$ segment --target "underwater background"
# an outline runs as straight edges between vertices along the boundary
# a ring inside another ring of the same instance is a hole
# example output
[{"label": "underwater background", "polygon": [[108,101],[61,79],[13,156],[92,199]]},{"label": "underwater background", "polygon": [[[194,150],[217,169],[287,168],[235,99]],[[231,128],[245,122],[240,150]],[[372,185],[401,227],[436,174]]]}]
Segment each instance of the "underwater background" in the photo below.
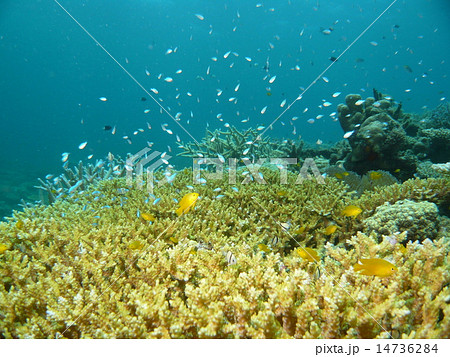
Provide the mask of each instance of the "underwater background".
[{"label": "underwater background", "polygon": [[[62,5],[148,90],[155,87],[160,94],[152,93],[171,114],[182,113],[179,121],[199,142],[205,135],[207,129],[224,129],[225,122],[240,129],[269,125],[282,111],[280,104],[284,99],[290,104],[355,38],[389,5],[390,1],[326,1],[314,0],[258,1],[99,1],[60,1]],[[122,156],[137,152],[153,141],[155,151],[168,151],[167,144],[177,155],[176,134],[184,141],[193,141],[136,85],[54,1],[4,0],[0,2],[0,121],[2,125],[0,145],[0,217],[9,215],[22,198],[28,201],[39,200],[36,177],[61,174],[61,153],[70,152],[70,164],[102,158],[109,152]],[[359,93],[364,97],[372,94],[372,88],[391,95],[411,114],[434,108],[448,97],[448,83],[450,28],[448,20],[450,2],[443,0],[410,0],[396,2],[324,75],[329,82],[319,79],[274,125],[265,135],[278,138],[302,139],[313,144],[318,140],[334,143],[342,139],[343,131],[335,117],[329,116],[348,93]],[[189,166],[191,162],[175,157],[170,160],[173,165]],[[160,128],[165,122],[175,135],[169,135]],[[116,127],[116,134],[103,130],[105,126]],[[86,148],[79,151],[78,144],[88,141]],[[341,97],[331,98],[334,92],[342,92]],[[312,124],[306,120],[324,116]],[[146,131],[133,136],[138,127]],[[332,105],[318,108],[326,100]],[[237,97],[237,102],[228,102],[229,97]],[[173,78],[173,82],[163,81],[167,77]],[[277,79],[272,83],[268,82],[274,75]],[[130,136],[131,144],[122,138]],[[217,97],[219,88],[224,93]]]},{"label": "underwater background", "polygon": [[20,0],[0,2],[0,117],[2,125],[0,151],[0,338],[448,338],[450,331],[450,104],[448,100],[449,2],[444,0],[338,1],[304,0],[248,1],[118,1]]}]

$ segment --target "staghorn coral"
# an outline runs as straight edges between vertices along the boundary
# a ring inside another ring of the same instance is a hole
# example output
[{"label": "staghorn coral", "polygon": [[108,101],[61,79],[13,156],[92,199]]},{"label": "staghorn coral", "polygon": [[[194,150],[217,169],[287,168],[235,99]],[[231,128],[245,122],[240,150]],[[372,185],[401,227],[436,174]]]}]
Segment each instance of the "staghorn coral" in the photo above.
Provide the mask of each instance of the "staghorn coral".
[{"label": "staghorn coral", "polygon": [[[376,237],[358,232],[358,219],[340,216],[343,207],[355,202],[345,184],[333,178],[327,178],[324,185],[308,179],[296,185],[297,175],[291,172],[287,176],[287,184],[281,185],[279,170],[261,166],[260,171],[267,185],[250,180],[247,184],[241,183],[250,173],[238,169],[236,184],[229,184],[227,175],[220,179],[210,179],[205,171],[206,184],[194,184],[201,197],[192,211],[179,217],[175,213],[177,205],[172,199],[179,199],[190,190],[185,186],[192,185],[192,171],[187,169],[178,173],[172,184],[156,187],[153,196],[134,187],[127,187],[124,178],[99,181],[82,192],[75,192],[63,200],[56,200],[53,205],[27,208],[22,212],[16,212],[10,222],[0,224],[0,242],[10,248],[0,255],[0,333],[2,337],[67,338],[372,338],[402,337],[443,338],[450,334],[450,268],[448,264],[449,236],[441,230],[434,241],[409,242],[404,250],[388,241],[378,243]],[[359,258],[389,258],[399,269],[389,278],[368,277],[355,273],[352,268]],[[427,186],[425,195],[436,198],[441,194],[436,181],[417,180],[404,188],[399,184],[383,188],[413,196],[420,185]],[[298,244],[314,246],[321,257],[319,277],[315,265],[299,258],[294,251]],[[331,219],[341,227],[337,232],[339,244],[334,244],[322,231]],[[224,252],[232,252],[238,262],[234,265],[227,265]],[[258,251],[258,243],[272,244],[269,254]],[[148,212],[156,217],[154,222],[145,221],[138,212]],[[140,249],[130,249],[130,243],[137,239],[145,245]],[[300,226],[307,226],[306,233],[294,233]],[[280,227],[277,222],[290,222],[290,228]],[[369,198],[364,193],[359,202],[368,202]],[[386,202],[397,194],[385,197]],[[153,205],[155,197],[162,199]],[[367,209],[361,216],[370,215]]]},{"label": "staghorn coral", "polygon": [[63,166],[64,173],[55,178],[43,180],[39,178],[40,186],[34,186],[37,188],[47,193],[47,201],[51,204],[58,198],[62,198],[73,192],[78,190],[82,191],[91,185],[97,183],[102,180],[107,180],[114,177],[124,177],[126,173],[125,166],[125,162],[119,158],[115,158],[110,152],[106,161],[102,160],[97,160],[95,165],[90,163],[84,166],[82,160],[73,168],[68,168],[68,160]]},{"label": "staghorn coral", "polygon": [[226,158],[239,158],[242,156],[258,158],[261,157],[278,157],[283,156],[284,152],[292,149],[288,143],[278,143],[268,138],[261,137],[258,131],[252,128],[241,131],[231,125],[227,131],[216,130],[213,132],[207,130],[204,140],[199,143],[195,142],[183,143],[179,143],[178,147],[184,151],[177,155],[192,157],[215,157],[219,154]]},{"label": "staghorn coral", "polygon": [[274,158],[278,157],[297,158],[299,162],[311,157],[315,157],[326,167],[330,161],[335,163],[351,150],[345,141],[340,142],[335,145],[323,144],[319,147],[316,145],[308,145],[303,140],[281,139],[265,137],[261,137],[259,131],[252,128],[240,130],[231,125],[227,131],[215,130],[214,132],[207,130],[205,138],[200,142],[179,143],[178,146],[182,151],[176,156],[199,157],[217,157],[226,159],[235,158],[239,159],[244,157],[252,160],[256,160],[260,158]]},{"label": "staghorn coral", "polygon": [[431,239],[435,239],[439,230],[438,209],[434,203],[424,201],[420,202],[415,202],[408,200],[403,200],[393,203],[395,204],[386,203],[378,207],[373,215],[362,222],[368,230],[376,232],[379,236],[392,234],[396,232],[403,232],[407,231],[407,235],[408,239],[421,241],[427,238]]}]

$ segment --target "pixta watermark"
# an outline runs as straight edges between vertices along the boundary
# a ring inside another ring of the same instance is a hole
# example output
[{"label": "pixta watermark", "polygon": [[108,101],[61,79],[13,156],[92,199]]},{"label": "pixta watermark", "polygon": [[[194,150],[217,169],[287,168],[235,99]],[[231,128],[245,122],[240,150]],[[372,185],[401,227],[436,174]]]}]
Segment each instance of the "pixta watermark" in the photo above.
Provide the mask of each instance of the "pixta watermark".
[{"label": "pixta watermark", "polygon": [[[144,182],[145,184],[145,188],[149,193],[153,194],[155,178],[154,180],[154,172],[164,165],[168,165],[168,160],[172,157],[157,151],[153,151],[149,148],[144,148],[137,153],[127,158],[125,167],[126,171],[126,184],[131,187],[135,184],[138,189],[144,190]],[[163,179],[157,182],[158,186],[160,186],[169,182],[166,174]]]},{"label": "pixta watermark", "polygon": [[[267,184],[259,170],[265,164],[269,163],[280,170],[280,184],[287,184],[288,172],[289,165],[297,165],[297,158],[261,158],[256,161],[252,161],[246,158],[239,160],[236,158],[229,158],[227,167],[228,173],[228,184],[235,184],[237,180],[237,165],[239,161],[243,162],[249,174],[240,183],[245,184],[254,181],[261,184]],[[208,180],[223,179],[225,160],[217,158],[200,158],[193,160],[193,177],[194,183],[201,183],[204,179]],[[299,171],[295,184],[301,184],[305,180],[315,179],[318,184],[325,184],[324,179],[312,158],[306,158]],[[202,169],[202,166],[208,168],[208,170]],[[215,170],[212,170],[213,166]]]},{"label": "pixta watermark", "polygon": [[[226,169],[229,184],[236,184],[237,180],[237,168],[245,167],[247,173],[243,179],[239,178],[241,184],[247,184],[253,181],[260,184],[267,184],[262,174],[259,170],[265,164],[270,164],[275,167],[280,171],[280,184],[288,184],[288,167],[298,163],[297,158],[260,158],[256,161],[252,161],[247,158],[240,159],[236,158],[230,158],[227,163],[224,158],[210,158],[194,158],[192,166],[193,176],[193,184],[199,184],[204,183],[209,180],[222,180]],[[125,167],[126,171],[126,182],[129,187],[136,185],[136,188],[143,190],[153,194],[155,183],[154,172],[166,165],[169,165],[169,160],[172,156],[146,148],[141,150],[127,159]],[[314,180],[319,184],[325,184],[324,179],[312,158],[306,158],[300,169],[295,184],[301,184],[305,180]],[[171,172],[166,168],[163,178],[156,182],[157,187],[172,181],[176,174]],[[241,161],[244,165],[237,166]]]}]

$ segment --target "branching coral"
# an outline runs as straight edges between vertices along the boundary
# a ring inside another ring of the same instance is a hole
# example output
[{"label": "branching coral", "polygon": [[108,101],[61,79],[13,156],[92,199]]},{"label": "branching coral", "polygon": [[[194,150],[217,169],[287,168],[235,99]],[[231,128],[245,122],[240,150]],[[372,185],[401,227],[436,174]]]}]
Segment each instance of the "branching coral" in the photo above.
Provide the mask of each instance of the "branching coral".
[{"label": "branching coral", "polygon": [[41,185],[35,187],[47,193],[47,199],[50,204],[54,202],[58,198],[65,197],[69,194],[78,190],[81,191],[85,189],[90,185],[98,182],[102,180],[107,180],[114,177],[121,177],[125,176],[125,164],[122,159],[117,159],[110,153],[107,161],[101,160],[97,160],[96,164],[91,164],[83,165],[82,161],[76,166],[73,169],[68,167],[67,161],[63,167],[64,173],[55,178],[46,180],[38,179]]},{"label": "branching coral", "polygon": [[278,157],[282,156],[288,147],[287,143],[278,143],[268,138],[263,138],[258,131],[252,128],[242,131],[239,130],[233,126],[230,126],[228,131],[215,130],[214,132],[207,130],[206,137],[199,143],[195,142],[185,143],[180,143],[179,148],[185,150],[178,155],[193,157],[217,157],[218,153],[227,159],[231,158],[252,157],[256,158],[263,157]]},{"label": "branching coral", "polygon": [[[409,242],[404,249],[388,240],[378,243],[377,237],[359,233],[362,219],[374,214],[369,208],[374,197],[379,204],[407,198],[415,199],[422,185],[422,197],[438,200],[449,190],[438,186],[439,180],[415,180],[405,185],[396,184],[375,192],[364,194],[356,202],[344,183],[334,178],[326,178],[324,185],[309,179],[297,184],[298,174],[291,172],[287,174],[287,184],[281,184],[279,169],[264,167],[259,169],[266,184],[258,183],[255,177],[243,185],[242,180],[252,174],[243,169],[238,170],[236,183],[230,184],[228,174],[220,179],[210,179],[205,171],[206,183],[192,184],[192,170],[180,171],[171,184],[155,187],[154,195],[134,187],[127,187],[124,178],[106,179],[51,205],[27,208],[22,212],[15,212],[12,220],[0,224],[0,242],[9,248],[0,255],[0,337],[69,338],[331,338],[385,338],[389,337],[444,338],[450,333],[450,268],[448,263],[449,237],[442,229],[433,241]],[[362,276],[351,268],[359,259],[375,257],[391,260],[399,270],[388,278]],[[176,200],[193,189],[201,195],[195,208],[178,218]],[[295,250],[300,245],[314,247],[322,259],[317,265],[299,257]],[[362,204],[361,217],[343,217],[341,212],[348,204]],[[323,232],[332,221],[340,227],[331,237]],[[143,212],[152,214],[156,218],[150,222],[142,217]],[[225,257],[231,253],[237,262],[229,265]],[[270,245],[268,252],[260,251],[258,244]]]}]

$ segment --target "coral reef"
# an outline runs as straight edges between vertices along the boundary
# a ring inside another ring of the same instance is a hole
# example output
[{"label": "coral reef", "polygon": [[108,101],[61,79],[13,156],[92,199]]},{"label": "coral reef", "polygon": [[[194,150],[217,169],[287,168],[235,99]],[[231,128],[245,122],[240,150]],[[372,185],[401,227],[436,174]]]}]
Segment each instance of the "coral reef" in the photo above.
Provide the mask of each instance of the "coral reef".
[{"label": "coral reef", "polygon": [[393,203],[395,204],[386,203],[376,208],[375,213],[370,217],[362,222],[368,230],[376,232],[380,237],[383,235],[390,235],[396,232],[407,232],[407,238],[410,240],[417,240],[421,241],[427,238],[431,239],[435,239],[439,230],[438,208],[436,204],[426,201],[420,202],[416,202],[408,200],[403,200]]},{"label": "coral reef", "polygon": [[346,96],[346,104],[338,104],[339,121],[343,130],[347,132],[354,132],[347,138],[352,149],[351,153],[347,155],[345,162],[346,169],[362,174],[370,170],[379,169],[393,172],[401,168],[401,176],[409,177],[416,171],[416,164],[407,150],[411,143],[405,131],[397,120],[402,114],[400,104],[395,108],[392,100],[384,99],[376,100],[370,96],[364,100],[357,94],[350,94]]},{"label": "coral reef", "polygon": [[269,157],[282,157],[286,151],[297,150],[286,142],[282,143],[272,141],[268,137],[262,138],[258,130],[251,128],[241,131],[231,125],[227,131],[216,130],[213,132],[207,130],[205,138],[199,143],[195,142],[183,143],[178,144],[179,148],[185,151],[178,154],[182,156],[197,157],[215,157],[219,154],[227,159],[232,158],[240,158],[244,156],[252,158]]},{"label": "coral reef", "polygon": [[449,103],[442,103],[434,110],[423,114],[422,116],[404,113],[401,103],[396,104],[391,97],[374,90],[374,97],[363,98],[357,94],[350,94],[346,96],[346,104],[338,104],[338,116],[341,127],[348,134],[348,141],[351,147],[351,152],[347,154],[344,165],[346,169],[362,174],[370,170],[376,170],[380,169],[394,173],[397,178],[404,180],[413,177],[418,170],[421,161],[426,159],[436,162],[448,161],[450,148],[450,128]]},{"label": "coral reef", "polygon": [[448,163],[440,164],[435,164],[431,165],[431,168],[437,172],[438,172],[444,175],[450,175],[450,162],[446,162]]},{"label": "coral reef", "polygon": [[[440,178],[444,176],[445,176],[445,172],[440,172],[439,169],[435,169],[436,166],[430,160],[426,160],[424,161],[419,162],[415,176],[418,178]],[[437,164],[437,168],[438,167],[443,164]]]},{"label": "coral reef", "polygon": [[379,187],[388,186],[399,182],[393,175],[386,171],[381,170],[377,171],[370,171],[365,174],[361,176],[354,172],[345,170],[344,168],[337,166],[329,166],[325,171],[330,177],[334,177],[348,185],[349,189],[356,192],[359,196],[366,191],[372,191]]},{"label": "coral reef", "polygon": [[[297,173],[287,172],[287,184],[280,184],[280,170],[261,166],[259,176],[266,184],[244,179],[253,173],[238,168],[236,184],[230,184],[228,175],[214,179],[202,172],[205,179],[201,184],[192,184],[192,170],[181,170],[171,183],[156,187],[153,195],[136,187],[128,187],[124,178],[112,178],[95,182],[82,191],[76,190],[48,206],[27,207],[0,225],[0,243],[6,247],[0,256],[0,337],[5,338],[378,338],[446,338],[450,333],[450,293],[449,238],[446,228],[436,231],[434,240],[408,241],[405,246],[361,231],[369,218],[377,214],[376,208],[387,202],[393,207],[401,200],[448,202],[450,189],[445,179],[413,180],[365,192],[357,200],[345,183],[334,177],[325,178],[325,185],[306,179],[299,183]],[[391,261],[398,269],[393,275],[385,278],[361,275],[352,269],[360,258],[382,258]],[[201,194],[195,208],[180,216],[176,215],[177,201],[192,190]],[[317,264],[301,258],[295,251],[299,246],[315,249],[321,259]],[[363,210],[359,216],[349,217],[341,214],[348,205],[358,205]],[[331,223],[338,227],[331,235],[325,230]]]},{"label": "coral reef", "polygon": [[450,102],[443,102],[432,110],[427,112],[421,117],[421,121],[426,128],[439,128],[450,129]]},{"label": "coral reef", "polygon": [[[253,160],[265,157],[281,157],[296,158],[300,163],[307,158],[317,158],[328,161],[328,165],[341,165],[347,170],[363,175],[372,170],[388,172],[401,182],[414,177],[438,177],[423,165],[424,161],[442,162],[449,161],[450,139],[449,104],[443,102],[434,110],[421,115],[404,113],[401,103],[396,103],[391,97],[374,90],[374,97],[363,98],[358,94],[350,94],[345,97],[345,104],[339,104],[337,108],[339,122],[346,135],[346,139],[334,144],[310,145],[301,140],[264,138],[257,129],[240,130],[232,126],[225,131],[217,130],[213,132],[208,130],[204,139],[200,142],[179,143],[179,147],[183,151],[177,155],[193,157],[217,157],[224,159],[244,157]],[[327,169],[327,165],[322,165],[321,170]]]},{"label": "coral reef", "polygon": [[449,159],[450,146],[450,129],[446,128],[430,128],[428,129],[423,129],[419,130],[419,134],[422,138],[421,142],[425,143],[428,149],[427,152],[427,157],[434,162],[438,162],[445,161]]},{"label": "coral reef", "polygon": [[41,185],[35,187],[47,193],[47,201],[51,204],[58,198],[65,197],[69,194],[78,190],[80,191],[84,190],[89,186],[98,182],[101,180],[106,180],[115,177],[122,177],[126,175],[125,163],[122,159],[116,158],[110,153],[108,156],[107,161],[101,160],[97,160],[95,164],[96,165],[89,163],[85,166],[81,160],[73,169],[68,167],[68,160],[63,166],[64,173],[54,178],[49,178],[45,180],[38,179]]},{"label": "coral reef", "polygon": [[[309,145],[301,140],[297,141],[289,139],[278,139],[266,137],[261,137],[259,131],[251,128],[244,130],[240,130],[231,125],[228,130],[224,131],[220,130],[210,131],[208,129],[206,135],[201,142],[178,143],[178,147],[182,150],[177,156],[198,157],[223,157],[224,159],[237,158],[239,159],[243,157],[253,160],[261,158],[273,158],[277,157],[290,158],[297,158],[300,162],[308,158],[316,157],[320,160],[326,160],[330,163],[335,164],[348,153],[350,152],[350,147],[345,141],[341,141],[333,145],[323,144],[319,147]],[[323,170],[327,165],[322,165]]]}]

